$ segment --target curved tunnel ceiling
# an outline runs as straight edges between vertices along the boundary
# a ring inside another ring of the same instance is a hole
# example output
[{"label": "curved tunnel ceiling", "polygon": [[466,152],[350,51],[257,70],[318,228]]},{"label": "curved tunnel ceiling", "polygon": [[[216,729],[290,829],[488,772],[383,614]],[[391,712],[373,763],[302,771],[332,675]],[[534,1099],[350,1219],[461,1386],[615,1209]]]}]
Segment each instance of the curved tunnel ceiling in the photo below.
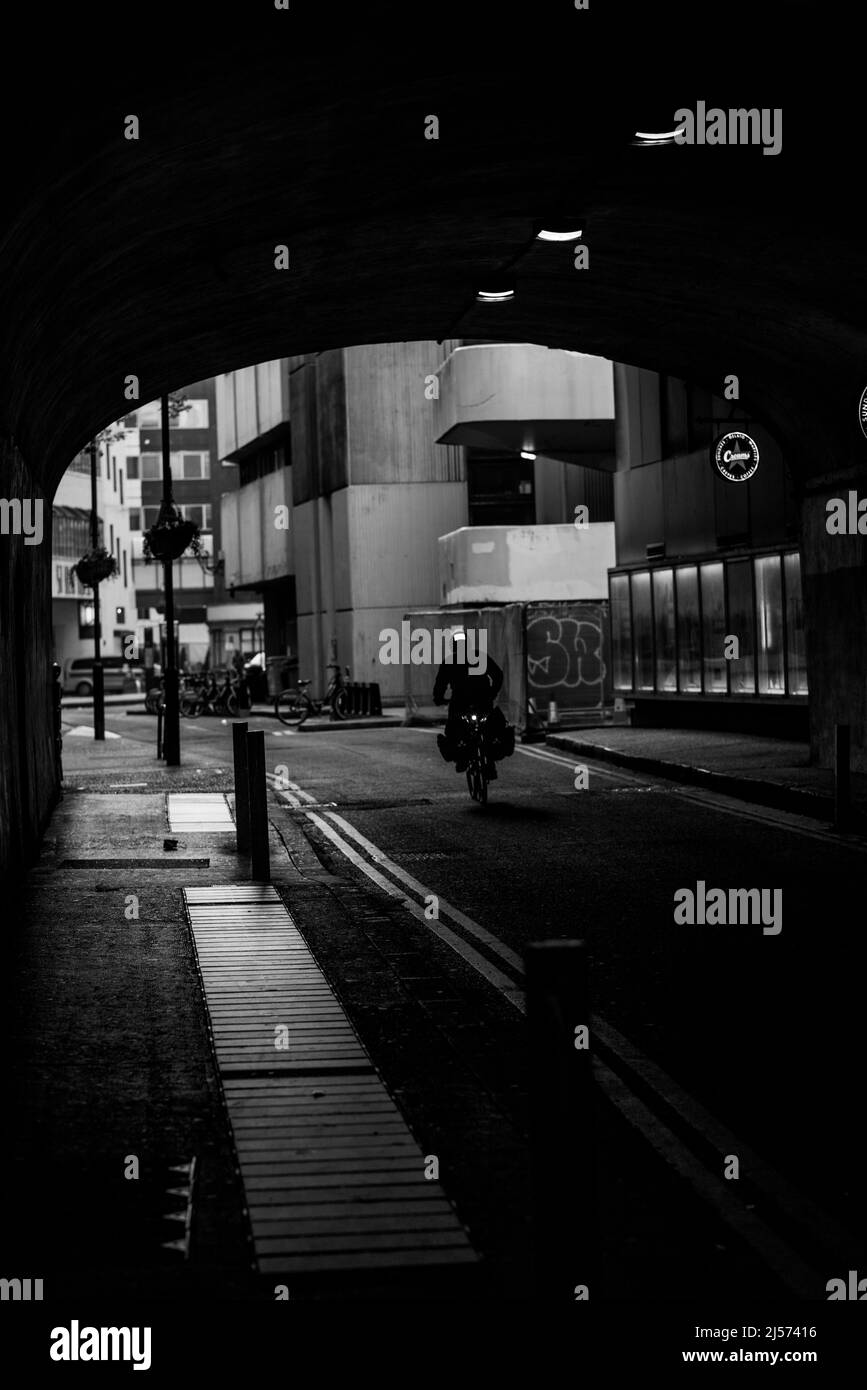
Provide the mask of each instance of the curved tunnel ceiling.
[{"label": "curved tunnel ceiling", "polygon": [[[215,10],[182,0],[171,7],[148,6],[143,24],[121,15],[114,29],[49,6],[52,45],[45,49],[46,10],[38,11],[2,92],[6,122],[5,223],[0,249],[0,425],[49,492],[91,432],[126,412],[124,377],[138,375],[143,401],[187,382],[264,359],[362,342],[458,337],[547,343],[671,372],[719,390],[726,373],[739,374],[742,403],[777,436],[800,478],[858,461],[857,397],[867,382],[867,302],[860,211],[858,86],[843,72],[844,35],[817,31],[819,12],[810,4],[730,2],[693,17],[692,6],[554,3],[530,6],[380,4]],[[783,151],[770,157],[755,147],[641,147],[630,139],[635,129],[669,130],[674,110],[707,106],[783,108]],[[533,242],[534,221],[575,214],[583,221],[591,268],[575,270],[571,245]],[[473,293],[483,279],[510,265],[518,293],[508,305],[477,305]],[[140,140],[123,140],[127,114],[140,118]],[[289,270],[274,269],[274,247],[289,246]],[[439,140],[423,138],[428,114],[439,117]]]}]

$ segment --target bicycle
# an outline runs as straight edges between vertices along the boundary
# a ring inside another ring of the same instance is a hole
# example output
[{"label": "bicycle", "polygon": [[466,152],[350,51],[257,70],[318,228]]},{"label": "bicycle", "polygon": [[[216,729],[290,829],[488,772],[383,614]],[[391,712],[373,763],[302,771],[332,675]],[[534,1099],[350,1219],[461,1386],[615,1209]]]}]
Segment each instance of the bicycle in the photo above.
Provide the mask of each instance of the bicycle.
[{"label": "bicycle", "polygon": [[165,708],[165,698],[164,679],[161,678],[158,683],[152,686],[145,696],[145,710],[150,714],[156,715]]},{"label": "bicycle", "polygon": [[311,716],[320,715],[325,707],[330,707],[331,720],[346,720],[348,709],[348,696],[346,684],[350,674],[348,666],[344,668],[346,675],[345,680],[340,665],[330,662],[327,669],[333,672],[323,700],[316,700],[309,695],[310,679],[298,680],[297,686],[285,689],[276,696],[274,707],[276,716],[286,725],[299,727]]},{"label": "bicycle", "polygon": [[489,776],[488,769],[490,758],[487,739],[487,724],[489,715],[469,710],[463,717],[465,743],[468,747],[468,764],[466,770],[467,786],[472,799],[484,805],[487,801]]},{"label": "bicycle", "polygon": [[239,703],[237,689],[238,683],[227,671],[222,686],[218,686],[214,674],[201,682],[194,682],[182,692],[180,699],[180,712],[183,717],[194,718],[202,714],[223,714],[233,717],[237,715],[239,710]]}]

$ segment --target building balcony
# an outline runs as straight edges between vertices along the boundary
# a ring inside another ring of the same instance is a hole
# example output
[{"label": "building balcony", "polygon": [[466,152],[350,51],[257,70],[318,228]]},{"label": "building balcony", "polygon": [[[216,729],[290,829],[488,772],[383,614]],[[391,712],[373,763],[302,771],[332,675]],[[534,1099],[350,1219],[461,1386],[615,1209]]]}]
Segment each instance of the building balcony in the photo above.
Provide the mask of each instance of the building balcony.
[{"label": "building balcony", "polygon": [[487,344],[461,347],[452,352],[439,369],[439,394],[435,402],[435,431],[437,442],[516,454],[524,452],[615,472],[615,458],[613,365],[607,360],[575,352],[549,349],[532,344]]}]

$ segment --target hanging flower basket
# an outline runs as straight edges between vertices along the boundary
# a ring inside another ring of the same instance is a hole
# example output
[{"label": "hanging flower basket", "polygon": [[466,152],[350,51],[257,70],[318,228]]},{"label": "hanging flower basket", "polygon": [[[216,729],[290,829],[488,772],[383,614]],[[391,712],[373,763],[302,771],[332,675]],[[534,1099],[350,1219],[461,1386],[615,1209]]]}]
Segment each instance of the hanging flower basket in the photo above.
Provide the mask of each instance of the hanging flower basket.
[{"label": "hanging flower basket", "polygon": [[163,502],[156,522],[143,535],[143,554],[146,561],[170,562],[177,559],[189,548],[195,556],[199,554],[201,549],[200,531],[197,524],[184,518],[179,509],[172,503]]},{"label": "hanging flower basket", "polygon": [[83,585],[94,588],[101,582],[114,576],[117,572],[117,564],[115,558],[103,547],[98,547],[86,553],[72,569]]}]

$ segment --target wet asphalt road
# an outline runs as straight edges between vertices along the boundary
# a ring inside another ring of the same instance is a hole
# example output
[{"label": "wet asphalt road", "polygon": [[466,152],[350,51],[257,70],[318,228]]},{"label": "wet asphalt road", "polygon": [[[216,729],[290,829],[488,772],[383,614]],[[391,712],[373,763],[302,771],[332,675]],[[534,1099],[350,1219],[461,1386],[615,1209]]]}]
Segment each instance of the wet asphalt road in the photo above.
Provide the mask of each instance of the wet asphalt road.
[{"label": "wet asphalt road", "polygon": [[[588,790],[576,791],[569,758],[534,747],[503,763],[486,808],[470,801],[464,780],[439,758],[432,731],[408,729],[294,733],[267,719],[252,719],[249,726],[265,730],[268,768],[340,814],[351,826],[434,894],[441,895],[519,955],[528,942],[549,937],[583,937],[591,952],[591,1008],[664,1069],[733,1133],[855,1233],[865,1230],[860,1148],[864,957],[861,895],[865,851],[796,830],[794,822],[751,806],[738,808],[650,778],[591,765]],[[765,936],[761,925],[681,925],[674,922],[674,893],[702,881],[711,887],[782,889],[782,931]],[[229,727],[202,720],[182,725],[184,764],[205,767],[232,765]],[[323,864],[348,881],[365,884],[364,876],[302,815],[298,816]],[[129,737],[153,740],[152,722],[109,714],[108,726]]]}]

